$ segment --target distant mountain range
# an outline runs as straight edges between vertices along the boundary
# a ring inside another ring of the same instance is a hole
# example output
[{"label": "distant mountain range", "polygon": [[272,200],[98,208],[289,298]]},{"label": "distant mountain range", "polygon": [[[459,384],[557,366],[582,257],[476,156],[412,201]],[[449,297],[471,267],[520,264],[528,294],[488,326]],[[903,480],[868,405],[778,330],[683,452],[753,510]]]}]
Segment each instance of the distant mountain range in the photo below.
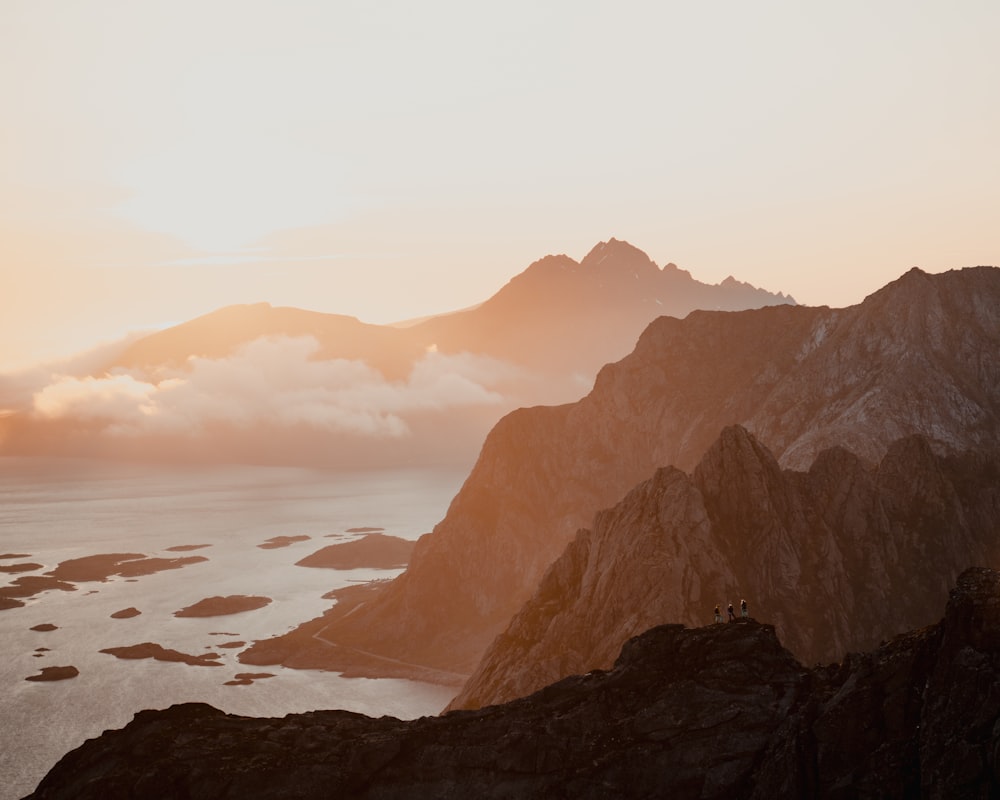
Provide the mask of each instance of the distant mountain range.
[{"label": "distant mountain range", "polygon": [[729,277],[719,285],[703,284],[671,263],[660,269],[645,253],[628,243],[613,239],[597,244],[580,263],[565,255],[547,256],[530,265],[489,299],[467,310],[432,317],[400,326],[366,324],[352,317],[269,306],[265,303],[248,306],[231,306],[134,342],[107,370],[123,367],[149,372],[185,365],[191,357],[224,358],[254,339],[267,336],[313,336],[320,344],[316,359],[359,359],[379,369],[388,378],[402,379],[429,347],[446,354],[470,353],[488,356],[523,367],[551,370],[564,377],[578,371],[590,384],[599,367],[628,353],[647,324],[660,315],[682,317],[696,309],[738,310],[778,304],[794,304],[793,297],[753,287]]},{"label": "distant mountain range", "polygon": [[588,390],[601,366],[628,353],[647,324],[662,314],[682,317],[696,309],[744,309],[795,301],[729,278],[717,285],[703,284],[671,263],[661,269],[633,245],[613,239],[600,243],[579,263],[565,255],[547,256],[529,266],[492,297],[473,308],[397,326],[367,324],[351,317],[260,304],[228,307],[135,341],[91,376],[58,377],[31,393],[33,404],[0,418],[0,452],[7,454],[71,454],[150,459],[365,464],[471,463],[487,431],[504,413],[519,406],[572,401]]},{"label": "distant mountain range", "polygon": [[[650,324],[629,356],[602,369],[591,393],[574,404],[516,410],[494,426],[469,477],[434,532],[420,539],[405,573],[361,605],[337,604],[322,620],[325,639],[342,647],[317,649],[302,632],[261,642],[240,657],[250,662],[339,667],[352,650],[457,673],[472,673],[490,644],[534,594],[535,619],[557,618],[571,598],[572,581],[547,594],[543,575],[582,529],[604,530],[615,511],[593,520],[596,512],[614,507],[634,487],[669,465],[696,475],[673,480],[682,508],[661,512],[653,501],[614,537],[639,537],[644,528],[680,540],[631,571],[639,595],[658,574],[670,621],[701,621],[716,602],[738,600],[737,592],[763,604],[804,657],[827,657],[926,619],[925,602],[937,602],[965,559],[998,559],[993,537],[1000,517],[995,458],[1000,449],[1000,269],[975,268],[932,275],[914,269],[855,307],[840,309],[782,306],[739,312],[694,312],[682,320],[664,316]],[[608,612],[623,636],[630,634],[632,607],[618,601]],[[618,568],[611,555],[592,570],[596,581]],[[715,444],[722,430],[735,424],[747,432]],[[684,540],[701,535],[707,548],[686,552]],[[971,451],[953,470],[936,460]],[[607,594],[596,593],[587,607],[593,616]],[[590,566],[581,550],[569,575]],[[571,546],[579,550],[598,540],[584,537]],[[809,472],[785,476],[779,467]],[[886,589],[869,586],[892,576]],[[653,621],[639,613],[635,625]],[[865,607],[877,599],[888,607]]]}]

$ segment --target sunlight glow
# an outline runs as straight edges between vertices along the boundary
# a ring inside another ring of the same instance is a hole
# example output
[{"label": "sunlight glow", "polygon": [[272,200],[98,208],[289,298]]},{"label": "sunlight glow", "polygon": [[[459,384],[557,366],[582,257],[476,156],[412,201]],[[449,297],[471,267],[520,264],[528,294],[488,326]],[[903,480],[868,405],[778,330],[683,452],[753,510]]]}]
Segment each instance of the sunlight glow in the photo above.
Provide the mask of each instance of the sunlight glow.
[{"label": "sunlight glow", "polygon": [[123,184],[134,187],[134,194],[115,209],[118,214],[144,228],[175,235],[199,250],[222,254],[248,246],[274,230],[301,227],[334,221],[349,207],[344,201],[338,165],[334,157],[295,148],[286,142],[235,126],[217,127],[206,135],[179,140],[169,148],[125,165],[118,176]]},{"label": "sunlight glow", "polygon": [[788,0],[751,5],[531,3],[520,0],[494,6],[439,0],[424,3],[237,2],[233,0],[55,3],[9,0],[0,5],[0,103],[4,109],[0,146],[0,367],[62,352],[162,319],[185,319],[230,303],[268,301],[389,323],[480,304],[532,261],[552,252],[580,258],[597,242],[615,236],[644,249],[659,265],[672,261],[709,284],[731,276],[810,304],[851,305],[916,264],[930,272],[1000,261],[993,217],[1000,202],[1000,112],[994,78],[1000,71],[1000,4],[971,0],[961,8],[906,0],[810,6]]}]

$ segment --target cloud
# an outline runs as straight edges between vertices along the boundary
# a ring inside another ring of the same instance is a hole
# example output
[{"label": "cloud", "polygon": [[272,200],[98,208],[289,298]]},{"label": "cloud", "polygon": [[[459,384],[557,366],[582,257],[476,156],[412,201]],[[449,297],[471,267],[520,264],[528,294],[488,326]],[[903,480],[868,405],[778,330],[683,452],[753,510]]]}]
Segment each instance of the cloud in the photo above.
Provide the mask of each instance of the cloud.
[{"label": "cloud", "polygon": [[16,412],[33,406],[33,397],[51,384],[60,382],[65,378],[82,378],[100,371],[109,363],[113,362],[131,343],[147,335],[150,331],[135,331],[115,340],[102,343],[64,358],[52,360],[17,370],[0,373],[0,411]]},{"label": "cloud", "polygon": [[75,419],[106,422],[106,432],[122,436],[161,433],[196,434],[219,422],[237,427],[306,425],[329,431],[380,437],[399,437],[410,433],[406,416],[419,412],[501,405],[507,402],[501,386],[518,376],[516,369],[494,359],[468,354],[448,355],[431,351],[415,363],[406,381],[390,381],[365,362],[341,359],[316,360],[319,344],[311,337],[289,338],[259,338],[225,359],[191,358],[187,368],[155,383],[139,373],[123,372],[104,377],[57,375],[33,396],[33,414],[44,419]]},{"label": "cloud", "polygon": [[151,398],[159,389],[156,385],[140,381],[126,373],[105,378],[60,376],[34,396],[34,411],[39,416],[52,419],[70,416],[86,419],[131,417],[135,415],[151,415],[157,412]]}]

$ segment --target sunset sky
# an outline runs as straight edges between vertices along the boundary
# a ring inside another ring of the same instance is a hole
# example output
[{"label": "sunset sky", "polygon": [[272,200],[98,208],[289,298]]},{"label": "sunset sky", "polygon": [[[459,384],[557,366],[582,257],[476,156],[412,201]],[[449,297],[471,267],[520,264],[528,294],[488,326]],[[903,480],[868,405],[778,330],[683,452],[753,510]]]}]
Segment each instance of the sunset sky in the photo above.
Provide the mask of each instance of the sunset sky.
[{"label": "sunset sky", "polygon": [[485,299],[535,259],[552,252],[580,259],[599,239],[628,239],[661,265],[671,260],[704,282],[717,282],[730,275],[812,304],[850,305],[917,264],[929,271],[1000,262],[1000,5],[993,0],[810,3],[548,2],[409,2],[190,0],[3,0],[0,9],[0,372],[81,350],[139,329],[166,326],[232,303],[266,301],[386,322],[460,308]]}]

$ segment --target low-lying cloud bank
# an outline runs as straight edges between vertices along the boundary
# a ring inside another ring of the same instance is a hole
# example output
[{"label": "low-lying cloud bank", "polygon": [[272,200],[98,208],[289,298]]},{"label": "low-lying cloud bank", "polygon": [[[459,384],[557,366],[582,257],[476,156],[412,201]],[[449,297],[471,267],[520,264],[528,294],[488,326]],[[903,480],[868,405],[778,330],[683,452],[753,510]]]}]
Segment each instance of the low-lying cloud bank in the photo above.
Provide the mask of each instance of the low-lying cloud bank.
[{"label": "low-lying cloud bank", "polygon": [[0,415],[21,411],[31,407],[34,394],[53,380],[55,375],[82,378],[95,372],[124,352],[131,343],[148,335],[149,331],[136,331],[116,340],[103,343],[67,357],[0,374]]},{"label": "low-lying cloud bank", "polygon": [[122,372],[102,377],[56,374],[32,394],[31,412],[35,418],[46,420],[76,419],[103,424],[105,432],[122,437],[150,434],[196,434],[217,423],[247,428],[263,423],[282,426],[305,425],[328,431],[379,437],[404,437],[410,432],[406,416],[421,412],[504,405],[510,400],[507,389],[522,376],[517,368],[492,358],[467,353],[452,355],[430,351],[415,363],[406,381],[390,381],[364,362],[340,359],[318,360],[319,343],[311,337],[257,339],[225,359],[191,358],[187,369],[154,380],[139,372]]}]

